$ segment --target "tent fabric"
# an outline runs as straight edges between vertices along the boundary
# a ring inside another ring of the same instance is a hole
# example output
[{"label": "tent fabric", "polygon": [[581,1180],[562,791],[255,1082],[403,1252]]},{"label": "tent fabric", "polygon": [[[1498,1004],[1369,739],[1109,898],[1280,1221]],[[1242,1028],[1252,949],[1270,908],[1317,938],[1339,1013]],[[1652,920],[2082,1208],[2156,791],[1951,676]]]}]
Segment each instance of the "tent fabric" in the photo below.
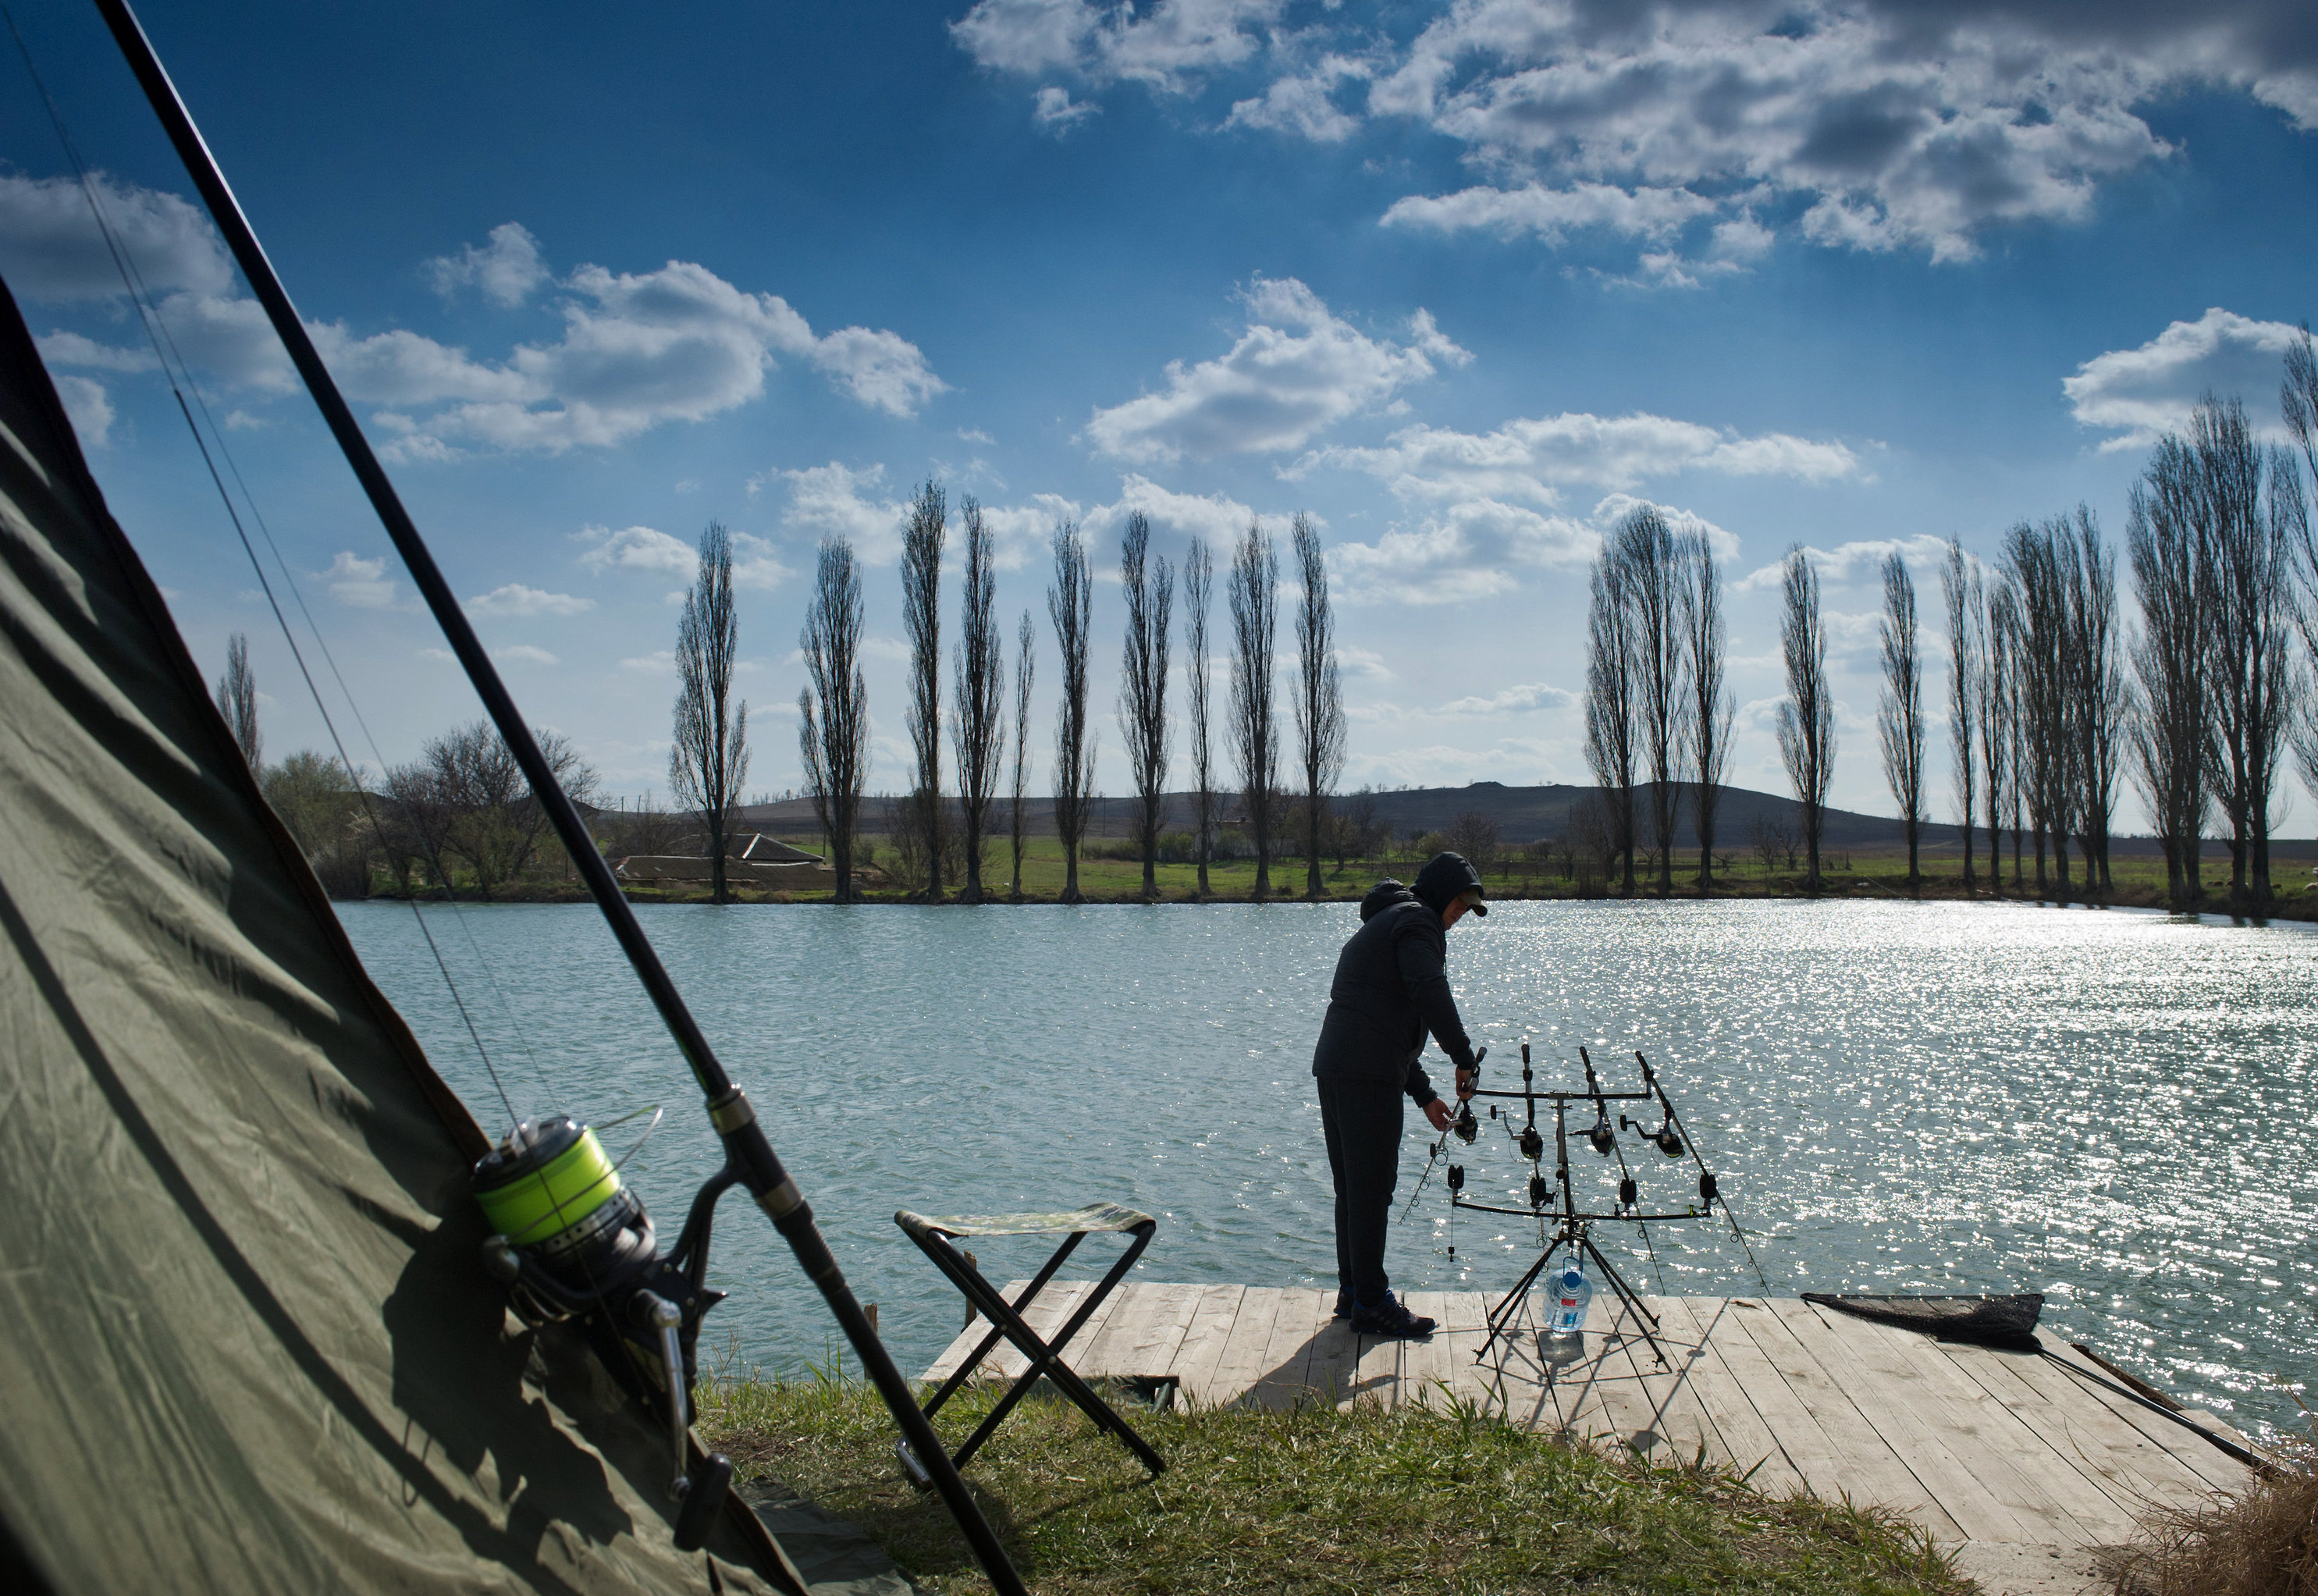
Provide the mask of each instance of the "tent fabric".
[{"label": "tent fabric", "polygon": [[59,1592],[752,1592],[780,1588],[777,1557],[738,1503],[701,1555],[671,1544],[664,1434],[616,1402],[570,1334],[527,1332],[480,1266],[483,1224],[463,1182],[486,1141],[363,971],[311,872],[258,792],[150,579],[104,506],[14,304],[0,283],[0,1569]]}]

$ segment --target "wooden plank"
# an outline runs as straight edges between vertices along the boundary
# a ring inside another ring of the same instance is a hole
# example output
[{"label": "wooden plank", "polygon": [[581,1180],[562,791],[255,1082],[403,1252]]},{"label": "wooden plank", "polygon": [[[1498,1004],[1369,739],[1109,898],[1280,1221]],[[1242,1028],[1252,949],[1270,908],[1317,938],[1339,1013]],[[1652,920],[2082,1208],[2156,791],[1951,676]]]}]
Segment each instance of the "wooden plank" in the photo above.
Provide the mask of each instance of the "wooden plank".
[{"label": "wooden plank", "polygon": [[1832,1457],[1824,1476],[1818,1467],[1806,1467],[1806,1475],[1820,1496],[1887,1507],[1915,1520],[1943,1540],[1972,1538],[1852,1400],[1777,1313],[1771,1299],[1754,1299],[1757,1306],[1728,1322],[1745,1331],[1794,1398],[1809,1414]]},{"label": "wooden plank", "polygon": [[2052,1540],[2051,1532],[2034,1528],[1997,1496],[1969,1461],[1958,1457],[1945,1436],[1915,1407],[1910,1387],[1863,1362],[1852,1341],[1801,1299],[1772,1299],[1773,1314],[1851,1398],[1855,1407],[1963,1531],[1963,1538],[2017,1544]]},{"label": "wooden plank", "polygon": [[1704,1356],[1695,1336],[1685,1330],[1669,1310],[1669,1298],[1646,1297],[1643,1304],[1659,1317],[1659,1325],[1654,1335],[1665,1360],[1663,1366],[1639,1332],[1647,1326],[1629,1320],[1625,1353],[1652,1410],[1651,1430],[1660,1438],[1661,1447],[1645,1448],[1656,1461],[1694,1464],[1702,1458],[1712,1463],[1727,1463],[1730,1456],[1713,1417],[1702,1400],[1691,1378],[1693,1367]]},{"label": "wooden plank", "polygon": [[[1092,1293],[1098,1282],[1092,1280],[1059,1281],[1050,1282],[1024,1318],[1043,1339],[1051,1340]],[[1119,1294],[1116,1292],[1101,1305],[1062,1350],[1065,1359],[1074,1368],[1119,1305]],[[1028,1360],[1008,1341],[992,1358],[1000,1375],[1010,1380],[1019,1377],[1029,1367]]]},{"label": "wooden plank", "polygon": [[1747,1329],[1752,1316],[1770,1312],[1759,1300],[1735,1298],[1694,1300],[1691,1311],[1705,1331],[1707,1342],[1804,1489],[1832,1501],[1854,1486],[1847,1461]]},{"label": "wooden plank", "polygon": [[1208,1380],[1205,1400],[1217,1405],[1247,1397],[1255,1383],[1271,1367],[1265,1362],[1270,1341],[1286,1294],[1278,1287],[1248,1287],[1244,1292],[1224,1349]]},{"label": "wooden plank", "polygon": [[1442,1402],[1442,1385],[1451,1381],[1454,1374],[1451,1358],[1453,1318],[1452,1294],[1435,1290],[1406,1293],[1405,1297],[1412,1312],[1435,1320],[1435,1332],[1424,1341],[1406,1343],[1401,1351],[1397,1382],[1390,1401],[1393,1406],[1421,1404],[1438,1408]]},{"label": "wooden plank", "polygon": [[1307,1376],[1320,1324],[1327,1323],[1334,1296],[1307,1288],[1284,1289],[1258,1376],[1248,1391],[1248,1399],[1263,1406],[1285,1406],[1301,1399],[1308,1390]]},{"label": "wooden plank", "polygon": [[[1713,1328],[1730,1309],[1722,1299],[1675,1297],[1661,1300],[1667,1327],[1688,1348],[1684,1377],[1693,1394],[1711,1417],[1722,1446],[1720,1459],[1747,1477],[1750,1487],[1766,1495],[1783,1496],[1805,1487],[1804,1480],[1757,1412],[1743,1383],[1733,1371],[1713,1338]],[[1764,1371],[1775,1382],[1774,1372]]]},{"label": "wooden plank", "polygon": [[1210,1390],[1248,1288],[1235,1284],[1205,1287],[1173,1364],[1180,1396],[1202,1405],[1212,1404]]},{"label": "wooden plank", "polygon": [[1174,1356],[1195,1313],[1202,1288],[1195,1285],[1146,1282],[1122,1285],[1114,1295],[1115,1305],[1098,1335],[1083,1349],[1066,1349],[1066,1361],[1086,1378],[1162,1377],[1172,1372]]},{"label": "wooden plank", "polygon": [[[2206,1482],[2098,1402],[2089,1399],[2080,1384],[2033,1353],[1971,1349],[1972,1358],[1957,1357],[1958,1348],[1950,1353],[1958,1367],[2043,1436],[2052,1448],[2071,1461],[2088,1479],[2098,1484],[2119,1512],[2134,1519],[2152,1503],[2187,1507],[2203,1501],[2209,1491]],[[2048,1370],[2057,1388],[2048,1393],[2035,1376]]]},{"label": "wooden plank", "polygon": [[2015,1518],[2029,1544],[2086,1545],[2118,1538],[2108,1530],[2115,1518],[2107,1500],[1950,1361],[1936,1341],[1918,1331],[1873,1323],[1806,1303],[1801,1306],[1925,1427],[1925,1431],[1957,1460],[1963,1470]]},{"label": "wooden plank", "polygon": [[1333,1318],[1334,1291],[1315,1290],[1311,1313],[1314,1328],[1310,1357],[1305,1374],[1306,1387],[1320,1400],[1341,1403],[1353,1390],[1363,1340],[1352,1331],[1350,1319],[1339,1320]]},{"label": "wooden plank", "polygon": [[[1051,1335],[1092,1287],[1093,1282],[1083,1280],[1051,1281],[1032,1305],[1026,1320],[1043,1339]],[[928,1370],[925,1378],[938,1383],[945,1380],[993,1328],[987,1320],[978,1315],[962,1331]],[[1019,1375],[1028,1362],[1002,1338],[985,1359],[979,1377],[993,1377],[1003,1373],[1008,1379]],[[1006,1283],[1001,1293],[1010,1303],[1015,1301],[1029,1284],[1027,1278]]]},{"label": "wooden plank", "polygon": [[[2062,1382],[2103,1407],[2134,1430],[2205,1484],[2207,1491],[2238,1491],[2244,1487],[2249,1471],[2195,1433],[2125,1398],[2054,1367],[2049,1359],[2039,1358],[2038,1378],[2045,1382],[2047,1391],[2057,1389],[2052,1383]],[[2039,1343],[2066,1366],[2113,1385],[2120,1382],[2054,1336],[2039,1331]]]},{"label": "wooden plank", "polygon": [[2102,1473],[2078,1448],[2069,1446],[2059,1430],[2019,1398],[2026,1390],[2000,1368],[2003,1361],[2020,1355],[1972,1345],[1947,1344],[1919,1337],[1924,1344],[1910,1353],[1919,1363],[1936,1358],[1986,1418],[1992,1443],[2009,1465],[2049,1493],[2080,1523],[2088,1544],[2113,1545],[2129,1538],[2138,1527],[2135,1510],[2117,1499]]},{"label": "wooden plank", "polygon": [[1479,1292],[1454,1291],[1442,1294],[1447,1309],[1446,1359],[1450,1394],[1473,1403],[1480,1412],[1503,1412],[1503,1403],[1491,1380],[1491,1371],[1478,1361],[1488,1302]]}]

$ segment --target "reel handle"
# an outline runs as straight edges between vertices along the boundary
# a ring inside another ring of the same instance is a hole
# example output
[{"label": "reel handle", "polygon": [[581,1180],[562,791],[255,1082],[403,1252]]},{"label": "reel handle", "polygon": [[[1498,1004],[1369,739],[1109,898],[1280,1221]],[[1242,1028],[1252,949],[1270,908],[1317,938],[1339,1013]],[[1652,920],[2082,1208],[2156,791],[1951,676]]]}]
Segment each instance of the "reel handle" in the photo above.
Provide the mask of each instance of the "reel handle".
[{"label": "reel handle", "polygon": [[670,1497],[680,1503],[673,1536],[679,1551],[698,1551],[705,1543],[729,1489],[732,1470],[729,1459],[720,1454],[708,1454],[698,1470],[689,1469],[688,1401],[680,1335],[682,1314],[677,1306],[653,1292],[639,1291],[631,1310],[642,1325],[656,1334],[664,1371],[673,1463]]}]

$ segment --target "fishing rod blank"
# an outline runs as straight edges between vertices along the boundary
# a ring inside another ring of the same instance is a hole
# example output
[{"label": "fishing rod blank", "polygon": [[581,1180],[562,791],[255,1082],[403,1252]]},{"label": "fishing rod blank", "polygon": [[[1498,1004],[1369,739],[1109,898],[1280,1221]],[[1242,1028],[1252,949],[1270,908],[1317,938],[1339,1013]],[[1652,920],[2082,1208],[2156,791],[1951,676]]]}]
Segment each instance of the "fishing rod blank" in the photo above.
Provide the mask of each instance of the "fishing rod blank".
[{"label": "fishing rod blank", "polygon": [[421,594],[698,1082],[732,1173],[767,1214],[820,1292],[999,1592],[1017,1596],[1027,1590],[852,1292],[803,1196],[775,1152],[744,1092],[732,1083],[656,954],[569,795],[564,792],[323,361],[222,173],[127,0],[94,2]]}]

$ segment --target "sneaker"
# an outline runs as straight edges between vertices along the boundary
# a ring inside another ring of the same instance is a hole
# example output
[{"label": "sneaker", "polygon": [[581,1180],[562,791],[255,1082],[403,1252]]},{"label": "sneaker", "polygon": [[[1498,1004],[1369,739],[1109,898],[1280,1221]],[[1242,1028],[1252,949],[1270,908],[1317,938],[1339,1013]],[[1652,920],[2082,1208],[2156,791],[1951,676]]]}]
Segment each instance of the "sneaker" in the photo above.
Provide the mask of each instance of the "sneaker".
[{"label": "sneaker", "polygon": [[1356,1333],[1380,1339],[1423,1339],[1430,1336],[1435,1329],[1435,1322],[1432,1318],[1415,1315],[1388,1292],[1380,1306],[1358,1308],[1352,1316],[1352,1326]]}]

